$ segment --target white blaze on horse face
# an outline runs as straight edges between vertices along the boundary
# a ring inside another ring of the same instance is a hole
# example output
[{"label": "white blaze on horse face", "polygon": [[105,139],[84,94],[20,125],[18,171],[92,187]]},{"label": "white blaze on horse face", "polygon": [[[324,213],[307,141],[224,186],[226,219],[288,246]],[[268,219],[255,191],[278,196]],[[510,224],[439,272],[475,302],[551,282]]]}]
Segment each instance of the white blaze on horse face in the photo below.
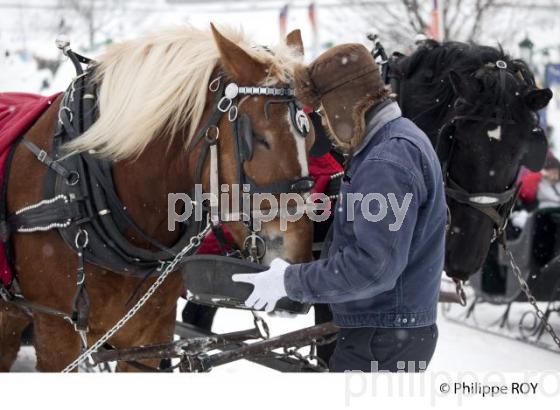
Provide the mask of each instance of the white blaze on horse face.
[{"label": "white blaze on horse face", "polygon": [[298,131],[295,128],[292,122],[291,115],[289,109],[287,115],[287,119],[290,129],[291,133],[295,141],[298,162],[300,166],[301,170],[301,176],[305,177],[309,176],[308,163],[305,142],[306,144],[306,139],[300,135]]},{"label": "white blaze on horse face", "polygon": [[501,141],[501,126],[497,126],[496,128],[492,130],[488,130],[487,134],[489,139],[493,139],[497,141]]}]

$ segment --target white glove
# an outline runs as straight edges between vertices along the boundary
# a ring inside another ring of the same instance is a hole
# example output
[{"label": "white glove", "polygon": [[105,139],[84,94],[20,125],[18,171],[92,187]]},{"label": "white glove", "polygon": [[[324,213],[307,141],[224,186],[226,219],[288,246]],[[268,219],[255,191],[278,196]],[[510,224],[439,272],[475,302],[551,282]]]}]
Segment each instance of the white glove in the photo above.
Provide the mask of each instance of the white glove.
[{"label": "white glove", "polygon": [[257,310],[263,309],[267,312],[271,312],[274,308],[279,300],[287,295],[284,284],[284,274],[286,269],[290,264],[282,259],[276,258],[272,261],[269,269],[260,273],[248,274],[236,274],[231,277],[234,282],[243,282],[255,285],[253,291],[244,303],[248,307]]}]

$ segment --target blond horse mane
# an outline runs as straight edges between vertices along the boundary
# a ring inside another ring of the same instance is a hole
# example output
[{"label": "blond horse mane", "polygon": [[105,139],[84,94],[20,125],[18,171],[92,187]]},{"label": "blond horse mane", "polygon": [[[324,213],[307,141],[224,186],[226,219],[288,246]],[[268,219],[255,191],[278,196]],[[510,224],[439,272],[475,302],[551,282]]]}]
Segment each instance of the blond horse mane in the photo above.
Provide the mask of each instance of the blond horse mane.
[{"label": "blond horse mane", "polygon": [[[111,160],[121,160],[139,156],[156,137],[164,135],[177,136],[184,130],[188,130],[187,143],[192,139],[203,114],[211,75],[219,61],[220,55],[211,32],[189,27],[180,27],[169,29],[110,46],[106,53],[99,58],[94,75],[99,88],[98,106],[100,115],[97,121],[81,136],[65,146],[65,151],[69,154],[93,150],[98,156]],[[265,84],[290,81],[296,65],[301,63],[298,52],[282,43],[271,49],[272,54],[261,47],[252,47],[242,31],[225,28],[219,28],[223,34],[257,60],[266,64],[269,68]]]}]

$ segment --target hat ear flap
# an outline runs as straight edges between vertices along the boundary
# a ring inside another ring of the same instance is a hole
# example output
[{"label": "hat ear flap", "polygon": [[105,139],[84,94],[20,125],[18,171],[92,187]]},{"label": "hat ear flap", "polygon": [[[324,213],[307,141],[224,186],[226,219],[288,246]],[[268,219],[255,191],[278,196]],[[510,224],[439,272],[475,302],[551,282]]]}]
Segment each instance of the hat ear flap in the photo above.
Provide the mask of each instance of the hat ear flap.
[{"label": "hat ear flap", "polygon": [[450,122],[445,124],[439,132],[436,147],[436,152],[441,163],[444,164],[448,161],[450,156],[455,132],[455,122]]}]

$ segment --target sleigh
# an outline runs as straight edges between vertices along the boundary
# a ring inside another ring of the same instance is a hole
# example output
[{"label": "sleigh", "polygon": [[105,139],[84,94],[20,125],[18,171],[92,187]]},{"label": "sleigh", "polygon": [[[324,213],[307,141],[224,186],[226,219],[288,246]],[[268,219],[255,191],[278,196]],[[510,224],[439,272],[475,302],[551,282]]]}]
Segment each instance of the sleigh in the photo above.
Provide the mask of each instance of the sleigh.
[{"label": "sleigh", "polygon": [[[557,327],[557,320],[560,316],[560,253],[557,244],[549,250],[548,255],[543,255],[541,247],[549,243],[557,230],[560,222],[560,208],[551,208],[533,211],[529,215],[522,229],[510,229],[507,241],[507,246],[514,258],[516,264],[512,264],[504,247],[493,244],[486,262],[481,270],[470,279],[469,284],[472,292],[471,301],[464,313],[460,315],[453,315],[451,306],[444,306],[443,312],[447,318],[461,324],[465,324],[486,332],[505,334],[518,340],[559,353],[557,349],[547,339],[546,325]],[[493,313],[499,306],[503,308],[497,318],[491,323],[476,315],[479,311],[488,317],[490,305],[494,306]],[[518,275],[526,282],[526,288],[534,297],[528,299],[516,276]],[[542,316],[546,321],[542,321],[531,305],[538,304],[543,305]]]}]

